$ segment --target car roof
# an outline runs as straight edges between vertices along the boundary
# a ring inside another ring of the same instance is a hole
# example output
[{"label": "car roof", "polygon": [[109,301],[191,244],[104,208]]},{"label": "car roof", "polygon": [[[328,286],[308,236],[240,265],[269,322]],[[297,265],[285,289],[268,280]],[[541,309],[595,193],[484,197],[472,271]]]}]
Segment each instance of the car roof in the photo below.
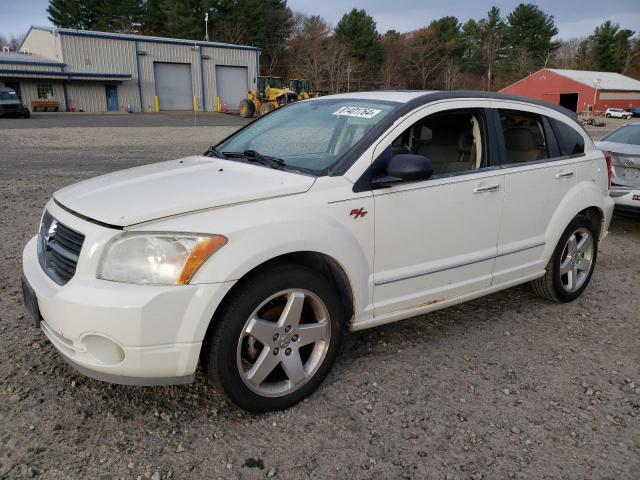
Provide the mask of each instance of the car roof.
[{"label": "car roof", "polygon": [[487,99],[506,100],[540,106],[557,111],[575,121],[577,120],[576,113],[561,106],[543,101],[526,97],[512,95],[494,92],[467,90],[439,91],[419,90],[383,90],[377,91],[344,93],[331,95],[308,100],[311,101],[321,101],[324,99],[354,99],[376,101],[383,101],[396,102],[402,104],[401,110],[406,113],[411,109],[433,102],[444,100],[467,99]]}]

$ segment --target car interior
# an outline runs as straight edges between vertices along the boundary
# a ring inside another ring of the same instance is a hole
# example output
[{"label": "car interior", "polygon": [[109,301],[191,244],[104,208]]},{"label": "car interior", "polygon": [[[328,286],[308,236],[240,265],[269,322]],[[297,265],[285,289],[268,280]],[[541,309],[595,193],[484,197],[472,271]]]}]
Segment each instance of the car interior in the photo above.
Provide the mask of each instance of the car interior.
[{"label": "car interior", "polygon": [[392,154],[409,153],[422,155],[429,159],[432,163],[434,175],[444,175],[486,167],[483,152],[481,125],[478,117],[474,113],[466,111],[451,111],[431,115],[422,119],[403,132],[392,144]]},{"label": "car interior", "polygon": [[500,110],[500,116],[503,128],[508,163],[516,163],[540,160],[547,158],[547,150],[543,126],[540,118],[536,115],[528,115],[518,112]]}]

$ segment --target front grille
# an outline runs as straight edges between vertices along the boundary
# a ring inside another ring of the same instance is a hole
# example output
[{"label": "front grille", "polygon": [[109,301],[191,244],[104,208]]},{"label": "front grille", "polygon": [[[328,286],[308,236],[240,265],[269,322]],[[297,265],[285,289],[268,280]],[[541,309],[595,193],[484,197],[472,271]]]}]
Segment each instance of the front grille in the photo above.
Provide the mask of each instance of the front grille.
[{"label": "front grille", "polygon": [[84,235],[60,223],[47,211],[45,211],[40,228],[38,242],[38,257],[41,266],[48,276],[60,285],[64,285],[72,278],[75,273],[78,260],[84,240]]}]

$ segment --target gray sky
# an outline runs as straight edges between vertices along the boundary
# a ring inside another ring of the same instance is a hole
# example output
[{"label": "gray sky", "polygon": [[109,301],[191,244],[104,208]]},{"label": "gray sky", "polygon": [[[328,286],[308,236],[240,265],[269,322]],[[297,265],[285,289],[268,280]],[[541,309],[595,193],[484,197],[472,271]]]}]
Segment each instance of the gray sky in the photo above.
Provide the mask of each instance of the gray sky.
[{"label": "gray sky", "polygon": [[[352,8],[363,8],[374,18],[381,33],[389,29],[394,29],[404,32],[427,25],[431,20],[448,15],[456,16],[463,22],[470,18],[478,19],[484,16],[491,6],[497,5],[505,17],[520,1],[497,0],[486,2],[474,0],[359,0],[348,2],[337,0],[289,0],[288,5],[295,11],[300,11],[307,14],[319,14],[334,26],[342,15]],[[640,29],[640,0],[541,0],[532,2],[538,5],[547,13],[554,15],[559,31],[559,37],[567,38],[589,35],[596,26],[607,20],[611,20],[626,28],[634,30]],[[0,34],[11,35],[26,32],[30,25],[49,25],[46,12],[48,0],[0,0]]]}]

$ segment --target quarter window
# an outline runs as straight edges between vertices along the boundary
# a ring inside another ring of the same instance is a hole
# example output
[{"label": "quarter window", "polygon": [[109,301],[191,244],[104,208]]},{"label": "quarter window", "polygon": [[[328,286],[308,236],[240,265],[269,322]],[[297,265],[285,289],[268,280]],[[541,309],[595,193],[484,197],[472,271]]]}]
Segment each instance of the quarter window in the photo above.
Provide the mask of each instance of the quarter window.
[{"label": "quarter window", "polygon": [[433,168],[434,176],[444,176],[486,167],[486,160],[483,155],[482,126],[479,115],[468,111],[449,111],[434,114],[422,119],[403,132],[392,144],[392,154],[409,153],[423,155],[431,161]]},{"label": "quarter window", "polygon": [[52,84],[50,83],[39,83],[37,86],[37,91],[38,99],[53,99],[53,91]]},{"label": "quarter window", "polygon": [[503,130],[507,156],[506,163],[518,163],[543,160],[548,158],[548,153],[547,144],[543,122],[541,116],[524,112],[504,110],[499,110],[500,117]]},{"label": "quarter window", "polygon": [[584,153],[585,143],[583,136],[573,128],[565,123],[554,119],[551,119],[558,143],[561,151],[561,155],[565,156],[576,155]]}]

